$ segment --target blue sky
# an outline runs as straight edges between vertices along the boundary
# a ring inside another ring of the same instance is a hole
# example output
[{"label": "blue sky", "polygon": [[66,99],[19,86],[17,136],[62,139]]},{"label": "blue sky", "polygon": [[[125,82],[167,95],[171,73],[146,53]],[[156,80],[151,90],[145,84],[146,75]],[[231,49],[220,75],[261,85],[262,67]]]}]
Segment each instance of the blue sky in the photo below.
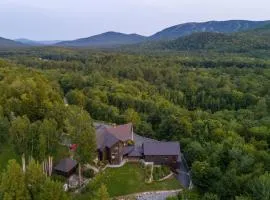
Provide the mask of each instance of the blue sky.
[{"label": "blue sky", "polygon": [[65,40],[86,37],[108,31],[115,31],[127,33],[136,33],[144,35],[150,35],[160,30],[173,25],[188,22],[199,22],[213,20],[244,19],[253,20],[270,20],[270,0],[187,0],[0,0],[0,37],[15,39],[16,38],[27,38],[35,40]]}]

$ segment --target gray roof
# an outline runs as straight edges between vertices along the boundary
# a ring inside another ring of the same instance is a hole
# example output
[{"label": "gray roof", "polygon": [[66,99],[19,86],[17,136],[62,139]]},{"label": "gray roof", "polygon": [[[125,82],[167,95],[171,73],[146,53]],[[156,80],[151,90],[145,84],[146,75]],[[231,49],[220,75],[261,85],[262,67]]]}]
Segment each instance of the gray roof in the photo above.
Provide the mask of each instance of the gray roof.
[{"label": "gray roof", "polygon": [[169,155],[180,155],[180,146],[179,142],[145,142],[147,143],[143,143],[143,151],[144,155],[164,155],[168,156]]},{"label": "gray roof", "polygon": [[105,131],[106,132],[101,132],[97,134],[97,145],[98,149],[104,149],[106,147],[110,148],[111,147],[119,141],[116,137],[110,134]]},{"label": "gray roof", "polygon": [[54,170],[65,172],[67,173],[77,166],[77,161],[73,160],[69,158],[65,158],[67,159],[62,159],[54,168]]},{"label": "gray roof", "polygon": [[134,150],[134,146],[125,146],[123,149],[123,155],[127,155],[133,151]]},{"label": "gray roof", "polygon": [[115,126],[111,126],[102,124],[95,123],[94,125],[96,129],[97,143],[98,150],[99,149],[103,149],[106,147],[110,148],[115,144],[120,141],[125,141],[132,140],[132,125],[131,123],[122,125]]},{"label": "gray roof", "polygon": [[157,142],[159,141],[149,138],[138,135],[135,133],[134,134],[134,139],[135,145],[140,147],[144,144],[142,143],[151,142]]},{"label": "gray roof", "polygon": [[134,151],[131,151],[128,155],[128,156],[133,157],[141,157],[143,152],[142,148],[136,147],[132,150]]},{"label": "gray roof", "polygon": [[124,147],[123,151],[123,155],[126,155],[130,157],[141,157],[143,152],[141,147],[135,146],[128,146]]}]

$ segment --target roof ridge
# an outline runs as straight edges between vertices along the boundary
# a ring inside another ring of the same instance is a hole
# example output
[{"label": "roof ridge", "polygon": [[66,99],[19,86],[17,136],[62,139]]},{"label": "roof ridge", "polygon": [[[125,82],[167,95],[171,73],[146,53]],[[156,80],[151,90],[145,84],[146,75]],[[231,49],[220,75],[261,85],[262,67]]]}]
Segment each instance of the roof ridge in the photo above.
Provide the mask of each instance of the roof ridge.
[{"label": "roof ridge", "polygon": [[[132,123],[126,123],[128,124],[123,124],[110,127],[106,127],[106,132],[111,135],[112,135],[118,139],[119,140],[123,141],[127,141],[127,140],[131,139],[132,136],[130,135],[128,135],[129,134],[132,133],[132,129],[128,130],[123,130],[126,128],[129,129],[127,128],[132,128]],[[124,131],[128,131],[128,132],[126,135],[126,132]],[[115,132],[116,131],[118,132]]]}]

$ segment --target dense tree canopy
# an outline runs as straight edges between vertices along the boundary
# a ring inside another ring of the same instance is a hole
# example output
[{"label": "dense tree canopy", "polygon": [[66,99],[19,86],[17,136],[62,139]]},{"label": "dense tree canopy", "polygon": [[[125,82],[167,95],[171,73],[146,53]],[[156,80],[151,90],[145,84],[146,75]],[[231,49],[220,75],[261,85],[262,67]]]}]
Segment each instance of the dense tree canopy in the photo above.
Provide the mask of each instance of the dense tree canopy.
[{"label": "dense tree canopy", "polygon": [[[5,54],[5,58],[12,60],[13,64],[5,61],[0,61],[0,131],[0,137],[11,142],[15,148],[17,153],[30,155],[39,160],[43,160],[46,156],[56,154],[57,148],[62,139],[67,137],[78,144],[78,158],[85,162],[89,162],[94,156],[95,144],[91,117],[95,120],[100,120],[115,123],[133,122],[137,133],[150,137],[162,140],[173,140],[180,141],[182,150],[190,167],[194,185],[202,199],[246,199],[267,196],[269,176],[266,172],[270,170],[270,156],[269,152],[270,138],[270,60],[239,54],[230,54],[210,53],[206,56],[202,53],[171,55],[142,55],[96,52],[84,50],[45,48],[38,51],[22,51],[15,54],[11,52]],[[64,98],[70,105],[64,106]],[[51,187],[48,181],[45,187]]]}]

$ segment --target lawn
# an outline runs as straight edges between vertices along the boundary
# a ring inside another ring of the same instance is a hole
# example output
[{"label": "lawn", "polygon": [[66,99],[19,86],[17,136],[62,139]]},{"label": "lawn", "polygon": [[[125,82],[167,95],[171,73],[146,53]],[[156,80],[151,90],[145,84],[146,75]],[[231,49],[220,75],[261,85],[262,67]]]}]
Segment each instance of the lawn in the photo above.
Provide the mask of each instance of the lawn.
[{"label": "lawn", "polygon": [[[134,193],[149,191],[164,190],[178,189],[182,187],[181,186],[178,181],[174,178],[170,179],[160,182],[145,183],[145,174],[144,170],[139,164],[129,163],[120,168],[108,168],[103,172],[101,180],[102,180],[103,184],[105,184],[110,195],[110,197],[114,197],[119,196],[126,195]],[[83,194],[84,198],[83,197],[84,200],[87,195],[87,194]]]}]

